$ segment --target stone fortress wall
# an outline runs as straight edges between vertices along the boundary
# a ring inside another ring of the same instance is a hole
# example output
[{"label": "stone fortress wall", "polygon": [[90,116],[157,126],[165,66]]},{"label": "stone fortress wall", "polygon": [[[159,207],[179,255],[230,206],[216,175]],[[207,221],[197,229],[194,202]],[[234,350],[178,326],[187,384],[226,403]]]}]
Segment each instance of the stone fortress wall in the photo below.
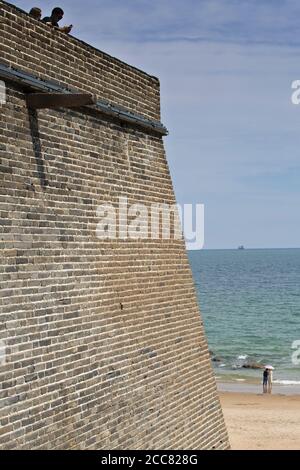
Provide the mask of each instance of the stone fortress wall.
[{"label": "stone fortress wall", "polygon": [[[129,204],[176,203],[163,143],[164,128],[160,123],[160,93],[159,80],[74,38],[52,30],[6,2],[0,1],[1,38],[0,43],[0,79],[6,84],[6,104],[0,105],[0,213],[1,294],[0,299],[0,340],[5,352],[0,364],[0,449],[226,449],[229,444],[211,367],[208,349],[184,242],[180,240],[102,240],[96,237],[98,205],[109,202],[117,203],[120,196],[127,197]],[[54,91],[64,92],[92,93],[98,99],[98,106],[34,110],[27,107],[27,93]]]}]

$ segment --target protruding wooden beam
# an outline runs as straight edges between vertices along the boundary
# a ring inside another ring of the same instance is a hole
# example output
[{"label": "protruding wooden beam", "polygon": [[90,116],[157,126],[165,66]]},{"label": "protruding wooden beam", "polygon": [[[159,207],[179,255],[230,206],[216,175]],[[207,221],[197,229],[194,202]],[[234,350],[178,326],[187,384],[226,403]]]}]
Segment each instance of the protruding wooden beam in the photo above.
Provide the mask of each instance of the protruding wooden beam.
[{"label": "protruding wooden beam", "polygon": [[[23,90],[27,90],[27,92],[44,93],[73,94],[81,94],[77,90],[64,86],[52,81],[49,81],[44,78],[39,78],[22,70],[13,68],[0,62],[0,79],[19,84]],[[94,107],[94,110],[100,112],[100,113],[130,124],[140,126],[149,132],[155,132],[162,136],[168,135],[168,131],[164,125],[160,121],[152,120],[134,112],[125,109],[117,105],[98,98]],[[82,106],[83,109],[86,106]]]},{"label": "protruding wooden beam", "polygon": [[61,93],[29,93],[26,98],[28,107],[33,109],[52,108],[74,108],[83,106],[88,105],[92,105],[96,103],[96,99],[91,94],[79,93],[67,93],[69,94]]}]

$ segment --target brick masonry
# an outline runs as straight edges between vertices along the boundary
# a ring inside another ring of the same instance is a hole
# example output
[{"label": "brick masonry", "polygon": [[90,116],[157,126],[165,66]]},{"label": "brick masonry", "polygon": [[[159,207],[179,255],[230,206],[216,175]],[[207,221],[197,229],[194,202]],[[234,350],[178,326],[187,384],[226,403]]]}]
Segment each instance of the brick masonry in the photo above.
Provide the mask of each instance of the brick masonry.
[{"label": "brick masonry", "polygon": [[[6,362],[0,364],[0,449],[225,449],[229,446],[189,264],[182,240],[102,241],[96,237],[97,207],[104,202],[117,202],[119,196],[127,196],[129,203],[175,203],[175,198],[161,136],[104,116],[91,110],[50,110],[28,111],[24,91],[18,84],[7,83],[7,104],[0,106],[0,213],[1,284],[0,307],[0,338],[6,346]],[[37,22],[7,3],[1,1],[1,62],[63,85],[72,86],[151,119],[160,120],[160,100],[158,80],[71,37],[64,35]]]}]

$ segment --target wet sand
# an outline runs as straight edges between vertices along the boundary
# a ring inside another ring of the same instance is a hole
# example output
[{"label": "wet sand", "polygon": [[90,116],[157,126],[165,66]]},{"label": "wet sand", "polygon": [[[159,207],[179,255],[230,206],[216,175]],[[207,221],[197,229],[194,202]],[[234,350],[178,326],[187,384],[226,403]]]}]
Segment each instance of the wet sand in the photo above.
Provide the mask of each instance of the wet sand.
[{"label": "wet sand", "polygon": [[[294,450],[300,450],[300,395],[267,394],[223,391],[219,391],[223,412],[229,435],[232,450],[246,449],[249,450],[279,450],[283,449]],[[218,384],[219,389],[223,387]]]}]

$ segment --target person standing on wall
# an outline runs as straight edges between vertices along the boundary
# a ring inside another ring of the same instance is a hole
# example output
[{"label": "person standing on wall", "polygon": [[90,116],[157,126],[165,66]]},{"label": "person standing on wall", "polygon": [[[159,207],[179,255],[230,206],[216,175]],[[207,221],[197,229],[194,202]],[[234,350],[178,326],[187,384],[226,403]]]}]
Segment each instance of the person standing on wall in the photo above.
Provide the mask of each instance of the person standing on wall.
[{"label": "person standing on wall", "polygon": [[29,13],[30,16],[39,21],[40,20],[41,20],[42,15],[42,11],[41,9],[37,7],[33,7],[33,9],[32,7]]},{"label": "person standing on wall", "polygon": [[42,21],[51,26],[59,30],[68,34],[71,32],[73,25],[68,26],[60,27],[58,23],[60,22],[64,15],[64,11],[59,7],[57,7],[53,9],[53,10],[50,17],[44,17]]}]

